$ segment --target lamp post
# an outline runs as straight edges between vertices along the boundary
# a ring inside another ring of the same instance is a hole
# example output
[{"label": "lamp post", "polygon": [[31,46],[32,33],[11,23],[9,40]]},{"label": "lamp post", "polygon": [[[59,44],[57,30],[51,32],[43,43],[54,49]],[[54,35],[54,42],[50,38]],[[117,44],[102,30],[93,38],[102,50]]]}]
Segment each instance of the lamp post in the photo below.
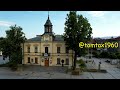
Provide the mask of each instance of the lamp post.
[{"label": "lamp post", "polygon": [[99,72],[101,68],[101,62],[100,60],[98,67]]}]

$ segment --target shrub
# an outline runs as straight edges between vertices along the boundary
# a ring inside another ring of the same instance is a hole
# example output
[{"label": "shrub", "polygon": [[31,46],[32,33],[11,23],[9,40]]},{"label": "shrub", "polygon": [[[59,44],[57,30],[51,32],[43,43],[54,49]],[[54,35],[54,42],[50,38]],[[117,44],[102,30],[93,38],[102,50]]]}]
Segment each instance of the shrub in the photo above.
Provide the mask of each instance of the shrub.
[{"label": "shrub", "polygon": [[120,53],[118,52],[115,53],[115,54],[117,57],[117,59],[120,59]]},{"label": "shrub", "polygon": [[95,52],[91,53],[95,56],[93,57],[99,58],[99,53]]},{"label": "shrub", "polygon": [[6,67],[6,64],[0,64],[0,67]]},{"label": "shrub", "polygon": [[106,51],[100,53],[100,58],[108,58],[110,54],[108,53],[110,52],[104,52]]},{"label": "shrub", "polygon": [[120,52],[116,52],[115,55],[117,55],[115,56],[120,55]]},{"label": "shrub", "polygon": [[1,64],[0,67],[9,67],[13,70],[17,70],[18,66],[18,65],[10,61],[11,62],[9,62],[5,64]]},{"label": "shrub", "polygon": [[79,61],[79,66],[82,71],[83,71],[86,66],[85,62],[81,59]]},{"label": "shrub", "polygon": [[13,70],[17,70],[18,66],[19,65],[14,62],[14,61],[10,61],[9,63],[8,61],[8,67],[9,67]]},{"label": "shrub", "polygon": [[116,57],[115,53],[111,53],[109,57],[111,59],[117,59],[117,55]]}]

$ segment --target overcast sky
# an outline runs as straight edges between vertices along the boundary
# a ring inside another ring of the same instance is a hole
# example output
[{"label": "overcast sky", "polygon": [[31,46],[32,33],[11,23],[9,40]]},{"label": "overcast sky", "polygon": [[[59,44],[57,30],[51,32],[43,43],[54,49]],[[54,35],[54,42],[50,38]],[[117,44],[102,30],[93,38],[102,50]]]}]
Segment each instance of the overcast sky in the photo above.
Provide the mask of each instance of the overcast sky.
[{"label": "overcast sky", "polygon": [[[25,34],[27,38],[32,38],[36,36],[36,35],[40,35],[43,34],[44,30],[44,25],[48,17],[48,11],[0,11],[0,37],[5,37],[6,34],[5,31],[8,30],[10,25],[12,25],[17,24],[17,25],[22,27]],[[90,23],[92,28],[93,28],[93,32],[92,36],[94,37],[98,37],[115,36],[120,36],[120,20],[119,22],[120,16],[120,11],[77,11],[77,14],[81,14],[88,19]],[[50,19],[53,25],[53,32],[56,34],[63,34],[64,32],[64,25],[66,16],[69,11],[49,11],[50,17]]]}]

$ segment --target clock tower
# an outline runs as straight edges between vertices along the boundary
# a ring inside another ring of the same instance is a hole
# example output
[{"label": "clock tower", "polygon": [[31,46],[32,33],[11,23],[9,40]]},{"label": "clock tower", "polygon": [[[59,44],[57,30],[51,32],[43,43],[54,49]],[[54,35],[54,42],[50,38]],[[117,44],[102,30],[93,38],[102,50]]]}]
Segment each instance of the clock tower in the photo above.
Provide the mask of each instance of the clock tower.
[{"label": "clock tower", "polygon": [[44,33],[52,33],[52,26],[53,26],[49,18],[49,14],[48,13],[48,18],[44,26]]},{"label": "clock tower", "polygon": [[49,16],[49,12],[48,15],[48,19],[47,19],[45,24],[44,25],[44,33],[40,36],[42,36],[42,41],[52,41],[54,39],[54,35],[52,31],[53,27],[51,26],[53,26],[51,22]]}]

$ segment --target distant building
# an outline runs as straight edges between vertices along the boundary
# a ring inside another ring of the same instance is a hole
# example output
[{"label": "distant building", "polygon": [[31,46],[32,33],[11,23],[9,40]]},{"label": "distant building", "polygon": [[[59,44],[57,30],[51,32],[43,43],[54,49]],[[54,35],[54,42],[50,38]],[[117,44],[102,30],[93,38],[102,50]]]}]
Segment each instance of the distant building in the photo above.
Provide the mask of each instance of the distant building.
[{"label": "distant building", "polygon": [[118,48],[108,48],[107,50],[110,52],[120,52],[120,37],[115,37],[117,38],[112,38],[105,40],[112,43],[113,41],[113,43],[117,42],[118,44]]},{"label": "distant building", "polygon": [[65,44],[64,37],[63,39],[62,35],[54,35],[52,31],[53,27],[51,26],[53,26],[49,18],[49,15],[48,18],[44,26],[44,33],[41,35],[37,35],[36,37],[26,40],[25,43],[24,42],[22,49],[23,47],[23,59],[22,63],[25,64],[32,65],[30,64],[45,66],[60,66],[62,65],[61,60],[64,60],[64,65],[67,66],[72,66],[73,60],[73,55],[74,55],[72,50],[69,50],[67,46]]},{"label": "distant building", "polygon": [[96,48],[92,50],[100,52],[106,51],[111,52],[120,52],[120,37],[113,38],[113,37],[109,39],[108,39],[94,38],[92,41],[92,43],[96,44],[94,43],[102,44],[108,42],[113,43],[117,42],[118,44],[118,48],[110,48],[112,47],[108,48]]}]

